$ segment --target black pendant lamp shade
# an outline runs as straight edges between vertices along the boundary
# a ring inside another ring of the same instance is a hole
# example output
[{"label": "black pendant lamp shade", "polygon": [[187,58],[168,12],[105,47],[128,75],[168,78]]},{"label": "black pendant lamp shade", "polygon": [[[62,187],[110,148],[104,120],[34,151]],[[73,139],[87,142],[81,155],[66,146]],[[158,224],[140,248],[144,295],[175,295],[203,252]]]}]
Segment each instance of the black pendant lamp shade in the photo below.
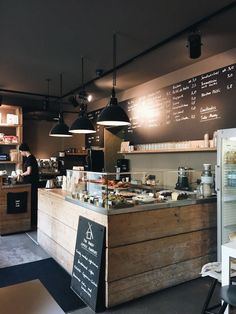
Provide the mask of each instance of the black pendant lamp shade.
[{"label": "black pendant lamp shade", "polygon": [[81,102],[80,107],[79,117],[74,121],[70,128],[69,132],[73,133],[82,134],[87,134],[94,133],[96,132],[92,123],[91,120],[88,119],[87,114],[87,103],[88,99],[87,94],[84,88],[84,66],[83,57],[81,58],[82,72],[82,90],[80,93],[81,96],[80,99]]},{"label": "black pendant lamp shade", "polygon": [[80,107],[82,108],[81,109],[79,113],[79,117],[74,121],[70,128],[69,132],[73,133],[82,134],[87,134],[94,133],[96,132],[92,123],[91,120],[88,119],[86,111],[86,106],[84,105]]},{"label": "black pendant lamp shade", "polygon": [[[50,130],[49,135],[49,136],[58,137],[72,137],[72,135],[73,134],[69,133],[69,128],[65,123],[63,118],[63,114],[60,109],[59,118],[59,120],[57,124]],[[62,98],[62,74],[60,74],[60,95]],[[61,104],[60,105],[61,107]]]},{"label": "black pendant lamp shade", "polygon": [[69,128],[64,122],[63,116],[60,112],[59,117],[59,121],[51,130],[49,134],[50,136],[59,137],[72,137],[72,134],[69,133]]},{"label": "black pendant lamp shade", "polygon": [[125,112],[118,104],[118,102],[115,94],[116,78],[116,34],[113,34],[113,85],[111,98],[109,104],[103,109],[98,118],[97,124],[107,126],[123,126],[130,125],[129,117],[128,116]]},{"label": "black pendant lamp shade", "polygon": [[106,108],[103,109],[99,116],[97,123],[101,125],[108,126],[121,126],[130,125],[129,117],[128,116],[125,112],[118,104],[118,103],[117,99],[115,95],[115,91],[114,87],[113,87],[110,101]]}]

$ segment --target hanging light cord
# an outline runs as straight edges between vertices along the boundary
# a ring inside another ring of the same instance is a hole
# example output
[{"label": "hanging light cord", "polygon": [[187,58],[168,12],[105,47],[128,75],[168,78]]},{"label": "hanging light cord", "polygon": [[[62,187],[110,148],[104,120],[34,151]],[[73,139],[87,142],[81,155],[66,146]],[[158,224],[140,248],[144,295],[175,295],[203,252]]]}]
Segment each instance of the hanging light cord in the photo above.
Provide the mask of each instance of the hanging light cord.
[{"label": "hanging light cord", "polygon": [[81,66],[82,72],[81,70],[82,82],[82,89],[84,92],[84,59],[82,55],[81,60]]},{"label": "hanging light cord", "polygon": [[[84,86],[84,59],[82,55],[81,60],[81,72],[82,88],[82,93],[84,94],[84,91],[85,93]],[[85,99],[85,95],[84,95],[83,96],[82,101],[80,107],[80,114],[83,115],[84,115],[87,109],[87,105]]]},{"label": "hanging light cord", "polygon": [[60,111],[60,116],[62,113],[62,109],[61,106],[62,108],[61,104],[62,90],[62,83],[63,85],[62,80],[62,73],[60,73],[60,103],[59,107]]},{"label": "hanging light cord", "polygon": [[114,33],[113,36],[113,87],[117,86],[116,85],[116,33]]},{"label": "hanging light cord", "polygon": [[60,97],[62,97],[62,73],[60,73]]},{"label": "hanging light cord", "polygon": [[50,83],[51,79],[49,77],[47,80],[46,78],[47,84],[47,96],[49,99],[49,93]]}]

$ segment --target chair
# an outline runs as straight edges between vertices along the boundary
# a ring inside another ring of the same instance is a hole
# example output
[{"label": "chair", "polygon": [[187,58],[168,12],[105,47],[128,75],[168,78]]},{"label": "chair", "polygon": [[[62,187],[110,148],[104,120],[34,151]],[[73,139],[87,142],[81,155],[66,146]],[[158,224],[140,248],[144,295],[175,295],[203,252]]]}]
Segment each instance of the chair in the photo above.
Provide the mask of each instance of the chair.
[{"label": "chair", "polygon": [[220,308],[218,314],[222,314],[224,313],[227,306],[228,305],[232,306],[232,307],[236,308],[236,285],[230,285],[226,286],[223,286],[221,289],[221,298],[223,301],[223,303]]},{"label": "chair", "polygon": [[[219,262],[212,262],[214,263],[209,263],[204,265],[202,268],[201,273],[202,277],[204,277],[208,276],[214,279],[210,287],[205,301],[202,309],[201,314],[214,314],[213,310],[219,308],[221,309],[222,307],[220,302],[216,304],[210,306],[210,304],[213,294],[214,296],[215,289],[218,283],[220,284],[221,282],[221,263]],[[236,265],[235,263],[231,263],[231,281],[236,281]],[[236,292],[235,294],[235,303],[236,301]],[[220,313],[224,313],[224,308],[223,312],[219,312],[218,314]],[[228,304],[226,304],[225,309],[227,305]]]},{"label": "chair", "polygon": [[[217,283],[221,283],[221,263],[219,262],[215,262],[211,263],[208,263],[203,266],[201,271],[201,275],[202,277],[209,276],[213,278],[215,278],[214,279],[210,287],[207,297],[203,306],[201,314],[215,314],[215,313],[211,311],[217,308],[220,307],[220,311],[222,308],[221,303],[218,303],[214,305],[210,306],[209,305],[211,301],[211,299],[215,291],[215,290]],[[231,259],[231,270],[230,272],[231,282],[236,282],[236,261],[235,259]],[[229,236],[229,241],[236,241],[236,232],[230,232],[228,236]],[[222,312],[217,313],[217,314],[224,313],[225,308]],[[227,305],[227,303],[225,307],[226,309]]]}]

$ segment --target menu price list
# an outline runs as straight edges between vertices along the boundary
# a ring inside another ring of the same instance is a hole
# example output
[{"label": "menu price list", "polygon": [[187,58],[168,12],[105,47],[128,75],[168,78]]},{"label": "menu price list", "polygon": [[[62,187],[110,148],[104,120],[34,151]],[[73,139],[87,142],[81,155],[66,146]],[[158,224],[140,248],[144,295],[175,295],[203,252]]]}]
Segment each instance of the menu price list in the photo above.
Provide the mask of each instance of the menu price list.
[{"label": "menu price list", "polygon": [[105,243],[104,245],[105,237],[105,227],[83,217],[80,217],[79,221],[75,251],[73,269],[71,283],[71,289],[89,306],[95,311],[105,310]]},{"label": "menu price list", "polygon": [[86,147],[89,148],[92,146],[104,147],[104,128],[102,125],[98,125],[97,122],[98,117],[102,109],[97,109],[99,110],[92,111],[88,113],[88,117],[91,121],[96,131],[96,133],[86,134],[85,138],[86,140]]},{"label": "menu price list", "polygon": [[127,113],[131,122],[131,126],[126,128],[126,132],[125,139],[130,141],[136,144],[188,140],[195,140],[203,138],[205,133],[213,133],[216,129],[235,127],[235,120],[233,114],[236,95],[235,81],[236,65],[234,64],[215,70],[163,88],[141,97],[129,99],[120,104]]}]

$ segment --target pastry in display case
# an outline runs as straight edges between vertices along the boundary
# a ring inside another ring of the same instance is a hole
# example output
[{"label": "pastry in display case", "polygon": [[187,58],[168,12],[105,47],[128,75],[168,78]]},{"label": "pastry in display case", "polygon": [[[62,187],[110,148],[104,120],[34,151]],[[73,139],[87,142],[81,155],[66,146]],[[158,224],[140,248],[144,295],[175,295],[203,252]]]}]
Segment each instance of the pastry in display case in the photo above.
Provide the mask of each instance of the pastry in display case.
[{"label": "pastry in display case", "polygon": [[[151,175],[146,172],[132,172],[122,173],[122,179],[117,180],[117,173],[94,172],[73,170],[67,170],[66,187],[67,197],[81,202],[90,204],[100,208],[111,209],[129,208],[135,206],[175,201],[196,198],[196,193],[192,191],[184,191],[176,190],[176,178],[178,175],[178,171],[168,170],[153,170]],[[191,174],[191,178],[196,178],[197,174]],[[189,181],[189,185],[194,187],[193,183]]]}]

